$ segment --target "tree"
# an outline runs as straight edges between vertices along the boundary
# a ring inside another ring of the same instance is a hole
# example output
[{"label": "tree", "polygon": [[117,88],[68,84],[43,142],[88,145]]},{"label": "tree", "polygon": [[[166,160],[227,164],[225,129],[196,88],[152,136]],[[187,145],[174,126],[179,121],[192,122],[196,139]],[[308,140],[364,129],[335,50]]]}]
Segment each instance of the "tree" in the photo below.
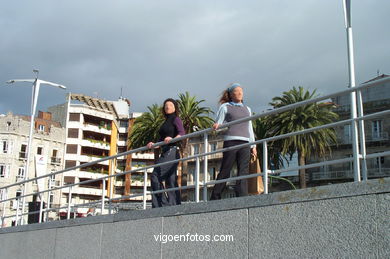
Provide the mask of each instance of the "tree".
[{"label": "tree", "polygon": [[[327,124],[334,122],[338,118],[337,114],[331,111],[333,105],[325,103],[313,103],[271,116],[272,124],[271,129],[272,135],[279,135],[294,132]],[[299,166],[304,166],[308,157],[313,154],[319,156],[323,156],[326,152],[331,151],[330,146],[336,142],[336,135],[334,129],[328,128],[305,134],[301,134],[280,140],[281,153],[284,155],[289,154],[298,153],[298,162]],[[271,104],[274,108],[278,108],[295,103],[311,99],[316,97],[316,89],[311,93],[300,86],[299,88],[294,87],[290,91],[284,92],[282,96],[273,97]],[[300,188],[306,188],[306,180],[305,169],[299,169]]]},{"label": "tree", "polygon": [[[162,107],[156,104],[147,107],[149,111],[144,113],[139,117],[135,119],[129,138],[130,142],[130,148],[133,149],[145,146],[151,141],[155,141],[159,138],[158,133],[159,129],[164,121],[164,118],[161,111]],[[157,159],[158,150],[155,149],[155,158]]]},{"label": "tree", "polygon": [[[213,125],[213,120],[208,116],[213,113],[210,108],[201,106],[201,104],[206,100],[196,100],[196,96],[191,96],[188,91],[184,94],[179,94],[179,98],[178,102],[180,113],[180,117],[183,122],[183,126],[185,130],[186,134],[188,134],[198,130],[209,128]],[[188,164],[188,160],[182,162],[182,169],[179,175],[179,182],[185,185],[187,181],[186,175],[182,172],[187,172]],[[185,139],[182,143],[181,153],[181,157],[188,157],[190,152],[189,151],[189,139]]]}]

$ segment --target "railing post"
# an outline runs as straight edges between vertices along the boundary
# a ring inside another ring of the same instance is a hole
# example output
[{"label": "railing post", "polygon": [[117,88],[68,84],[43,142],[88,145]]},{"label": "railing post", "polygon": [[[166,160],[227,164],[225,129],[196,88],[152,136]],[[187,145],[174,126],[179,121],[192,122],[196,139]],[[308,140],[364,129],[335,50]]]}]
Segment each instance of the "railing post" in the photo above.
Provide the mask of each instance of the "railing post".
[{"label": "railing post", "polygon": [[265,140],[263,143],[263,180],[264,190],[264,194],[268,194],[268,154],[267,143]]},{"label": "railing post", "polygon": [[42,192],[39,196],[40,198],[40,202],[39,217],[39,223],[43,222],[42,221],[42,217],[43,203],[43,195]]},{"label": "railing post", "polygon": [[72,191],[72,186],[69,187],[68,203],[67,219],[69,220],[70,218],[71,207]]},{"label": "railing post", "polygon": [[105,192],[106,186],[105,179],[103,179],[102,182],[102,190],[101,205],[101,215],[103,215],[104,208],[105,196]]},{"label": "railing post", "polygon": [[16,206],[17,204],[16,217],[15,226],[18,226],[19,225],[18,221],[19,223],[19,211],[20,199],[18,198],[16,198]]},{"label": "railing post", "polygon": [[[50,200],[51,190],[50,192],[51,188],[51,180],[49,176],[48,190],[49,189],[48,193],[47,202],[47,209],[51,208],[50,207]],[[48,221],[49,217],[49,212],[50,211],[46,210],[46,222]]]},{"label": "railing post", "polygon": [[196,157],[196,161],[195,176],[195,202],[199,203],[199,189],[200,185],[199,178],[200,164],[199,157]]},{"label": "railing post", "polygon": [[[206,154],[203,158],[204,160],[204,165],[203,163],[204,169],[203,167],[204,172],[203,189],[203,201],[206,202],[207,200],[207,190],[208,172],[208,158]],[[204,133],[204,153],[207,153],[208,151],[208,134],[206,133]]]},{"label": "railing post", "polygon": [[147,194],[146,196],[147,192],[147,169],[144,169],[144,179],[143,194],[143,209],[146,210],[146,204]]},{"label": "railing post", "polygon": [[[362,178],[365,182],[368,178],[367,166],[366,155],[366,143],[365,138],[364,121],[362,118],[359,122],[360,149],[362,157]],[[358,112],[358,117],[363,117],[364,115],[363,104],[361,91],[359,89],[357,92]]]},{"label": "railing post", "polygon": [[[5,226],[4,219],[5,221],[5,216],[6,202],[2,202],[3,204],[2,216],[1,225],[0,227],[3,228],[4,224]],[[0,198],[1,198],[2,201],[6,199],[7,199],[7,189],[4,189]]]}]

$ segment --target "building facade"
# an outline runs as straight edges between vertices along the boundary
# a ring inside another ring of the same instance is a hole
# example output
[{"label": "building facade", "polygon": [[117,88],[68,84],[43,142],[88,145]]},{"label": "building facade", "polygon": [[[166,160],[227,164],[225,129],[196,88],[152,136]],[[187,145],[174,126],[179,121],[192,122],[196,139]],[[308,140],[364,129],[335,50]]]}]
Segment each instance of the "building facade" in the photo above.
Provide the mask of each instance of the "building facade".
[{"label": "building facade", "polygon": [[[389,134],[390,130],[390,120],[387,115],[386,117],[380,117],[364,121],[364,126],[367,154],[377,153],[389,150],[390,144]],[[309,181],[313,184],[324,184],[340,182],[352,181],[354,176],[352,162],[326,166],[319,168],[309,170]],[[390,82],[374,85],[362,90],[362,95],[364,115],[370,114],[390,109]],[[337,138],[337,145],[332,146],[332,152],[324,159],[339,159],[348,157],[352,157],[352,137],[351,124],[335,127]],[[379,157],[367,160],[367,175],[369,179],[381,177],[386,177],[390,176],[390,157]],[[350,95],[336,96],[332,100],[336,105],[335,111],[339,116],[340,120],[350,119]],[[383,74],[364,83],[372,82],[390,76]],[[312,157],[312,162],[319,161]]]},{"label": "building facade", "polygon": [[[16,115],[9,113],[0,117],[0,186],[4,186],[18,182],[24,179],[27,155],[27,149],[30,125],[30,116]],[[37,118],[34,121],[34,128],[32,146],[29,167],[29,172],[28,179],[47,174],[63,169],[64,162],[62,158],[64,153],[65,141],[65,130],[59,123],[52,120],[50,113],[40,111]],[[61,175],[56,175],[51,177],[28,183],[26,187],[27,194],[56,187],[61,185]],[[51,208],[60,207],[61,190],[56,191],[47,192],[43,195],[43,199],[47,206]],[[0,207],[0,215],[3,215],[3,209],[5,208],[4,216],[12,215],[16,215],[17,207],[22,208],[21,198],[4,203]],[[0,194],[1,198],[11,198],[21,196],[24,187],[20,185],[11,187],[6,193],[2,190]],[[37,197],[30,196],[25,199],[26,206],[23,211],[28,212],[28,205],[35,200],[41,200]],[[43,220],[54,220],[58,218],[58,213],[54,212],[49,212]],[[16,217],[11,218],[7,218],[2,222],[3,226],[10,226],[15,223]],[[27,216],[24,216],[22,221],[27,222]]]}]

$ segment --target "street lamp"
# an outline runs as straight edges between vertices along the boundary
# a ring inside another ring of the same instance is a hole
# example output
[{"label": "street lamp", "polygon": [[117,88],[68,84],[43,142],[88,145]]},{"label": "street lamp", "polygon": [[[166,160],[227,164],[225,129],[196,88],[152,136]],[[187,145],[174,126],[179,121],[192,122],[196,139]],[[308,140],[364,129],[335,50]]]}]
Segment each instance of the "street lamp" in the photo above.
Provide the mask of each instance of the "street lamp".
[{"label": "street lamp", "polygon": [[[40,85],[43,84],[64,89],[66,89],[66,87],[62,85],[42,80],[38,79],[39,70],[34,69],[33,72],[37,74],[35,79],[15,79],[7,81],[8,84],[19,82],[25,82],[32,83],[32,94],[31,113],[30,124],[29,139],[27,149],[27,156],[25,165],[24,176],[24,180],[28,179],[29,168],[31,149],[33,136],[34,122],[35,115],[38,98],[39,93]],[[22,214],[24,213],[25,203],[25,196],[22,199]],[[22,196],[24,196],[26,192],[26,188],[27,184],[25,182],[24,184]],[[16,225],[18,224],[18,220],[16,217]],[[18,205],[17,211],[20,209]],[[23,225],[23,219],[22,222]],[[17,215],[18,217],[18,212]]]},{"label": "street lamp", "polygon": [[[351,126],[352,134],[352,145],[354,161],[354,181],[361,181],[360,166],[360,158],[358,142],[359,135],[360,135],[360,150],[362,158],[362,172],[363,180],[367,180],[368,176],[367,175],[366,152],[365,140],[364,121],[360,119],[358,123],[357,120],[353,121]],[[349,87],[351,88],[356,87],[355,78],[354,52],[351,19],[351,0],[343,0],[343,4],[345,23],[346,30],[347,36],[348,60],[349,76]],[[351,116],[354,120],[358,115],[359,117],[363,116],[363,103],[362,99],[361,90],[356,92],[351,92]],[[359,127],[359,133],[361,134],[358,134],[358,125]]]}]

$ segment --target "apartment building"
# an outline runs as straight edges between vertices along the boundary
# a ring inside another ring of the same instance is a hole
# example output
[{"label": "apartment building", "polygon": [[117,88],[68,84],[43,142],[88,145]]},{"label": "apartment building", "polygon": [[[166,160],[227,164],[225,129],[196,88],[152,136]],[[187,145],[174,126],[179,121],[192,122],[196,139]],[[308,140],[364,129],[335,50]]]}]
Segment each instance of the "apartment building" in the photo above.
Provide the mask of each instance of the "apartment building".
[{"label": "apartment building", "polygon": [[[5,115],[0,115],[0,186],[4,186],[18,182],[24,179],[27,154],[27,147],[29,135],[30,123],[30,116],[16,115],[9,113]],[[63,169],[64,164],[62,158],[64,153],[65,143],[65,129],[57,122],[53,121],[50,113],[39,111],[38,116],[34,121],[34,128],[32,146],[29,167],[28,179],[43,175]],[[27,184],[27,194],[56,187],[61,185],[61,176],[57,175],[52,177],[33,182]],[[43,195],[43,200],[50,208],[59,207],[60,203],[61,191],[56,191],[48,192]],[[21,199],[17,199],[0,206],[0,215],[3,215],[3,209],[5,208],[5,216],[12,215],[16,215],[17,207],[22,208],[22,204]],[[10,188],[7,193],[1,190],[0,197],[5,198],[17,197],[22,195],[23,186],[19,185]],[[53,220],[58,218],[58,213],[54,211],[45,216],[43,220]],[[16,217],[4,219],[3,226],[10,226],[15,223]],[[26,199],[25,213],[28,211],[28,205],[34,200],[40,200],[39,198],[31,196]],[[27,222],[27,216],[25,216],[22,221]]]},{"label": "apartment building", "polygon": [[[389,150],[390,144],[389,134],[390,130],[390,119],[386,116],[364,121],[364,126],[367,154],[377,153]],[[330,183],[352,181],[354,176],[352,163],[342,163],[344,164],[331,165],[309,170],[309,181],[313,184],[326,184]],[[363,109],[365,115],[390,109],[390,83],[387,82],[368,87],[362,91]],[[332,147],[332,153],[328,155],[325,159],[340,159],[352,156],[352,136],[351,125],[340,126],[335,128],[338,141],[337,145]],[[390,177],[390,157],[379,157],[367,160],[368,178]],[[350,95],[337,96],[331,100],[338,106],[334,111],[338,114],[341,120],[350,118]],[[382,74],[366,82],[372,82],[384,78],[389,77],[389,75]],[[318,161],[312,158],[312,162]]]}]

